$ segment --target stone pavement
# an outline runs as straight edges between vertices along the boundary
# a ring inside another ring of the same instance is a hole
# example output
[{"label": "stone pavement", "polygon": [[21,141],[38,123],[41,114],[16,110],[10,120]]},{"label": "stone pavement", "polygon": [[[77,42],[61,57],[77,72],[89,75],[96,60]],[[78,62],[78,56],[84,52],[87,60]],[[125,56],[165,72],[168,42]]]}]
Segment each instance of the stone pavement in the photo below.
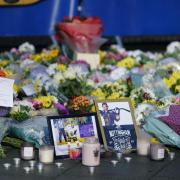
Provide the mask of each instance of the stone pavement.
[{"label": "stone pavement", "polygon": [[[76,180],[107,180],[180,180],[180,150],[176,149],[172,149],[176,154],[175,159],[171,161],[168,157],[162,161],[152,161],[147,157],[143,157],[139,156],[134,153],[128,155],[124,155],[121,160],[117,164],[115,168],[110,161],[116,157],[108,158],[101,158],[101,165],[95,168],[95,172],[93,176],[89,174],[89,167],[83,166],[79,160],[73,161],[68,159],[62,160],[56,160],[56,162],[63,162],[63,168],[59,168],[54,164],[49,165],[45,165],[42,173],[39,173],[36,167],[27,175],[22,167],[29,166],[29,161],[21,161],[20,167],[14,167],[13,157],[19,157],[17,150],[12,150],[8,153],[8,157],[0,161],[0,180],[60,180],[71,180],[69,179]],[[11,167],[6,171],[3,165],[6,161],[6,163],[11,163]],[[124,158],[124,157],[128,156],[132,157],[131,163],[127,163]]]}]

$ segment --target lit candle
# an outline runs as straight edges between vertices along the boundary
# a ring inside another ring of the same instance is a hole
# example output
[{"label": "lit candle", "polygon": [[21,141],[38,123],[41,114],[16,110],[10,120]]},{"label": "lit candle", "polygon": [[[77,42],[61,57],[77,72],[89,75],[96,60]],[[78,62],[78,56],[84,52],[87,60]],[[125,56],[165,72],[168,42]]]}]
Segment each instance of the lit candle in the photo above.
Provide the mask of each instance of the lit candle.
[{"label": "lit candle", "polygon": [[54,147],[53,146],[49,146],[45,145],[46,146],[41,146],[39,149],[39,160],[41,163],[50,164],[48,163],[53,163],[54,159]]},{"label": "lit candle", "polygon": [[100,163],[100,145],[98,141],[96,140],[98,139],[92,138],[87,138],[84,143],[82,149],[82,164],[84,165],[93,167],[94,166],[98,166]]},{"label": "lit candle", "polygon": [[141,132],[137,140],[137,151],[138,155],[147,156],[149,153],[150,144],[149,137],[150,139],[149,135],[142,131]]}]

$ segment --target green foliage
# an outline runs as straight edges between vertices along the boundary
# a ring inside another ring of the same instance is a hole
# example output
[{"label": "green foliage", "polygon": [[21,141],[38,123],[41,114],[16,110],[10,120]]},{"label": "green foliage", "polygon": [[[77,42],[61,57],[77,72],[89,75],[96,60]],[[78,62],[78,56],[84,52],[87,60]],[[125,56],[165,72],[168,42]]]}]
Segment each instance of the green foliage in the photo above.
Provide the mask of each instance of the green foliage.
[{"label": "green foliage", "polygon": [[71,79],[73,80],[67,79],[64,83],[60,84],[58,91],[59,89],[60,93],[64,93],[62,94],[66,96],[66,97],[71,98],[73,96],[89,95],[92,89],[92,87],[88,85],[87,84],[85,79],[81,79],[75,78],[77,79]]},{"label": "green foliage", "polygon": [[6,144],[16,148],[20,148],[22,145],[24,141],[21,140],[16,138],[9,137],[5,137],[2,142]]},{"label": "green foliage", "polygon": [[30,112],[30,108],[27,106],[20,105],[20,110],[18,111],[12,112],[11,115],[12,118],[18,121],[22,121],[27,119],[30,117],[29,110]]}]

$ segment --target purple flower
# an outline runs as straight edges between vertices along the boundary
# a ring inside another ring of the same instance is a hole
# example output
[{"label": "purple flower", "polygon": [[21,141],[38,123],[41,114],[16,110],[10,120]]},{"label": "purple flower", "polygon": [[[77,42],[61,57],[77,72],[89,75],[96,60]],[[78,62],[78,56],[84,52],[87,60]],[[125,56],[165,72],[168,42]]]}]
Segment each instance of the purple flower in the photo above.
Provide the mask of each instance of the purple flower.
[{"label": "purple flower", "polygon": [[67,60],[68,59],[64,56],[60,56],[59,61],[59,63],[65,63]]},{"label": "purple flower", "polygon": [[32,101],[33,107],[36,109],[40,109],[42,105],[42,102],[35,102],[33,99]]},{"label": "purple flower", "polygon": [[54,103],[54,106],[60,111],[64,112],[64,114],[69,115],[69,110],[63,105],[59,103]]}]

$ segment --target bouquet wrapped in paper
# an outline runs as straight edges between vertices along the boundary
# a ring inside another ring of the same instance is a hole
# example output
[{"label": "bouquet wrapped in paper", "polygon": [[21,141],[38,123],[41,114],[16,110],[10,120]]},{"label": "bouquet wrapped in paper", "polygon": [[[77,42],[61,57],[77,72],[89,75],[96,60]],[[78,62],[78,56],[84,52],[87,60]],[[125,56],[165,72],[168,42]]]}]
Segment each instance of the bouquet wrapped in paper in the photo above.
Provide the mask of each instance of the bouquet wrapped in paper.
[{"label": "bouquet wrapped in paper", "polygon": [[105,41],[105,39],[101,38],[101,35],[103,30],[103,26],[101,21],[100,18],[96,17],[80,18],[82,17],[74,17],[74,18],[70,20],[66,18],[63,21],[56,25],[56,35],[58,39],[61,42],[65,43],[68,47],[74,51],[84,53],[95,53],[99,48]]}]

